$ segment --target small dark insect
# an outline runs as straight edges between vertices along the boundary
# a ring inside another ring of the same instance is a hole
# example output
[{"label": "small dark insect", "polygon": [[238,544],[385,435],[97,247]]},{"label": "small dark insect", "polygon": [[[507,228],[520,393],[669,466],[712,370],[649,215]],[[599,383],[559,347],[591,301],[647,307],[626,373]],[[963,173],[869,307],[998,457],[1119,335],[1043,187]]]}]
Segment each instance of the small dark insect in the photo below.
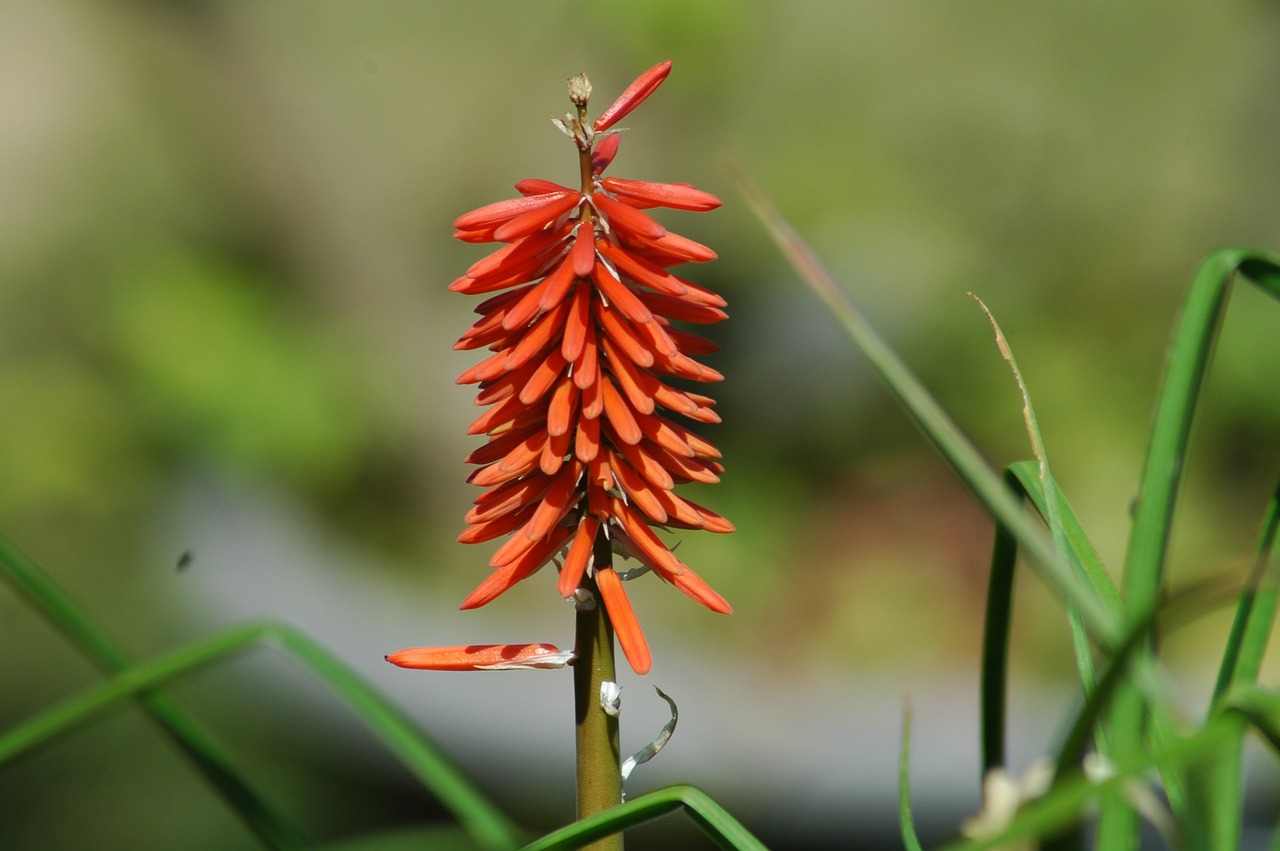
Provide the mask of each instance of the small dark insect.
[{"label": "small dark insect", "polygon": [[192,551],[188,550],[182,552],[176,563],[176,571],[181,572],[188,568],[194,560],[194,555]]}]

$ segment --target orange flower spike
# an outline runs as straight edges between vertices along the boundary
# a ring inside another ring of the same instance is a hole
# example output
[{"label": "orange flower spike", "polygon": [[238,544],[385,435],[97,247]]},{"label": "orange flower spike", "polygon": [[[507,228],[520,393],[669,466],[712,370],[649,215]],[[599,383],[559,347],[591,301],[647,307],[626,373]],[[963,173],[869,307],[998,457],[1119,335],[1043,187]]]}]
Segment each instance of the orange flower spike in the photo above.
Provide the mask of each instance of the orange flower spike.
[{"label": "orange flower spike", "polygon": [[653,93],[669,75],[672,65],[672,60],[666,60],[645,71],[596,119],[593,125],[594,130],[598,132],[607,130],[631,112]]},{"label": "orange flower spike", "polygon": [[[485,490],[465,517],[467,526],[458,541],[470,543],[503,539],[489,561],[492,571],[461,604],[466,610],[487,604],[552,561],[562,564],[555,590],[574,599],[585,575],[594,575],[598,594],[631,667],[643,675],[653,659],[623,585],[626,574],[593,562],[598,548],[610,543],[712,611],[729,613],[729,605],[679,560],[653,527],[724,532],[733,528],[725,518],[673,493],[678,484],[719,480],[718,449],[669,417],[718,423],[710,397],[669,387],[670,377],[715,382],[721,374],[693,359],[716,351],[715,344],[675,323],[711,324],[726,318],[722,297],[669,271],[672,266],[715,259],[712,249],[672,232],[645,211],[656,207],[705,212],[721,205],[715,196],[683,183],[661,183],[602,176],[618,155],[620,137],[609,129],[647,98],[666,78],[672,65],[666,61],[643,73],[593,124],[585,117],[590,87],[580,76],[569,87],[578,117],[556,122],[576,143],[582,180],[580,190],[536,178],[516,183],[520,197],[490,204],[457,218],[454,236],[470,243],[507,243],[472,265],[450,288],[466,294],[486,295],[473,325],[454,345],[459,350],[489,349],[457,382],[477,385],[476,405],[489,408],[467,428],[487,439],[465,459],[477,467],[467,480]],[[480,647],[416,648],[388,657],[401,666],[453,671],[545,666],[554,653],[543,645],[497,645]]]},{"label": "orange flower spike", "polygon": [[554,645],[542,643],[522,644],[462,645],[405,649],[385,656],[387,662],[402,668],[448,671],[469,671],[559,668],[572,663],[575,657],[571,651],[561,651]]}]

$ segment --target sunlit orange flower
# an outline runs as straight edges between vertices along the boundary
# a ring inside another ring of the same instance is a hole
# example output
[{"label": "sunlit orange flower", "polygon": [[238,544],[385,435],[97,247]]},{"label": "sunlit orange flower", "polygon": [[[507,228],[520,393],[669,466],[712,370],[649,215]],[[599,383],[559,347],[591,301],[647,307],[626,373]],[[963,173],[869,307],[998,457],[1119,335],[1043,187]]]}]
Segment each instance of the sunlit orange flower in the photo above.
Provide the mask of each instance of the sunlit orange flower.
[{"label": "sunlit orange flower", "polygon": [[[602,176],[618,152],[620,137],[610,128],[651,94],[669,74],[670,61],[643,73],[593,124],[585,118],[590,86],[582,75],[569,82],[577,114],[556,122],[579,147],[582,182],[577,189],[536,178],[515,184],[520,197],[490,204],[455,220],[455,237],[468,242],[505,244],[452,283],[453,292],[490,296],[475,309],[481,317],[454,346],[461,350],[486,348],[492,353],[458,378],[459,383],[480,385],[476,403],[488,408],[468,429],[489,441],[466,458],[478,467],[468,480],[486,489],[469,512],[460,542],[475,543],[510,535],[491,558],[492,574],[461,604],[464,609],[482,606],[560,556],[559,594],[573,598],[586,573],[592,575],[629,663],[645,674],[652,663],[648,647],[621,581],[649,569],[710,610],[728,614],[732,607],[674,554],[654,528],[733,531],[726,518],[673,492],[680,482],[718,482],[720,452],[680,421],[719,422],[712,399],[672,381],[703,383],[722,380],[721,374],[693,359],[718,350],[714,343],[673,323],[706,324],[726,319],[722,297],[669,271],[682,263],[714,260],[712,249],[669,231],[646,211],[660,207],[705,212],[721,205],[716,197],[687,184],[657,183]],[[598,541],[643,566],[623,574],[593,560]]]}]

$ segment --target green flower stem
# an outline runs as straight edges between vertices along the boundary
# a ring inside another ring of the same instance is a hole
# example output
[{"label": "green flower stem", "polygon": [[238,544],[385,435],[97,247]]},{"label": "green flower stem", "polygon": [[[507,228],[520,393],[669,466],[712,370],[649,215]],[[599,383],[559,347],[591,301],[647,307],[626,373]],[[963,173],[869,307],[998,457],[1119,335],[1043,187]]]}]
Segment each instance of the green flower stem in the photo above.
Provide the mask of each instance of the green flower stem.
[{"label": "green flower stem", "polygon": [[[615,681],[614,633],[593,578],[586,577],[582,587],[594,597],[595,606],[577,612],[574,679],[577,765],[577,818],[584,819],[621,804],[621,785],[618,718],[603,711],[600,698],[602,683]],[[602,532],[595,541],[594,562],[597,569],[611,565],[611,545]],[[600,851],[620,851],[623,846],[622,834],[613,834],[584,847]]]}]

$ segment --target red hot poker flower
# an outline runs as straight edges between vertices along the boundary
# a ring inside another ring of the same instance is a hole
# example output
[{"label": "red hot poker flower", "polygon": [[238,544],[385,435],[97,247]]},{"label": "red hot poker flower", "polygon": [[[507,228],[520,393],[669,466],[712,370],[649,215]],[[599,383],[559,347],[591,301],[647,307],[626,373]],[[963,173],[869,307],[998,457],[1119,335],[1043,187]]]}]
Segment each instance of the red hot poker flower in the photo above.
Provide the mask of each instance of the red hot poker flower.
[{"label": "red hot poker flower", "polygon": [[[555,123],[579,146],[582,187],[575,189],[535,178],[515,184],[520,197],[476,209],[454,221],[455,236],[463,241],[504,243],[503,247],[475,263],[449,287],[459,293],[490,296],[475,309],[481,317],[454,346],[461,350],[486,348],[492,353],[458,378],[459,383],[480,385],[476,404],[489,407],[468,429],[489,439],[466,460],[478,466],[468,480],[486,489],[468,513],[460,542],[475,543],[510,536],[491,558],[492,574],[461,604],[464,609],[483,606],[554,559],[561,558],[558,592],[573,598],[585,574],[592,576],[629,663],[641,675],[649,670],[652,657],[621,581],[649,569],[712,611],[729,614],[732,607],[674,554],[653,527],[732,532],[726,518],[673,492],[680,482],[718,482],[720,452],[680,421],[719,422],[712,398],[670,384],[672,378],[701,383],[720,381],[721,375],[692,357],[717,351],[714,343],[673,323],[710,324],[726,318],[722,297],[669,271],[678,264],[715,259],[712,249],[670,232],[645,211],[659,207],[706,212],[721,205],[716,197],[686,184],[657,183],[601,176],[617,154],[619,135],[607,129],[646,99],[669,74],[669,61],[643,73],[593,125],[585,117],[590,87],[583,75],[569,81],[577,113]],[[611,551],[632,557],[643,567],[622,574],[612,568]]]}]

